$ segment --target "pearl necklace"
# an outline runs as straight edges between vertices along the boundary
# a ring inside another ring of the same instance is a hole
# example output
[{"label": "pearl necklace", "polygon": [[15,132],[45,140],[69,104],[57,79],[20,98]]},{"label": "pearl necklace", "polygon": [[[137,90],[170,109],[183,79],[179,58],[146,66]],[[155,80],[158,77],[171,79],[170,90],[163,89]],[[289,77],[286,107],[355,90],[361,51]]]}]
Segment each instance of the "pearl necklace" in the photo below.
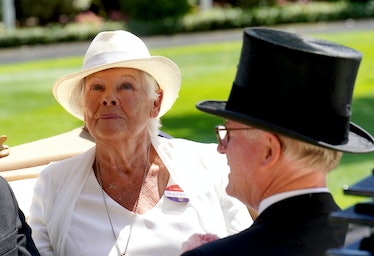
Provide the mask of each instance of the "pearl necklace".
[{"label": "pearl necklace", "polygon": [[142,182],[137,200],[135,204],[134,215],[134,217],[131,223],[129,231],[129,234],[124,252],[121,252],[117,239],[116,233],[115,233],[112,220],[109,211],[106,199],[105,194],[102,183],[101,175],[101,171],[100,171],[98,162],[96,160],[96,169],[98,178],[98,182],[100,186],[101,191],[108,219],[108,220],[110,224],[113,236],[115,241],[115,245],[117,253],[118,256],[128,256],[127,251],[133,228],[137,216],[137,212],[140,199],[145,181],[147,174],[150,156],[150,149],[151,145],[149,145],[147,151],[147,156],[145,164]]}]

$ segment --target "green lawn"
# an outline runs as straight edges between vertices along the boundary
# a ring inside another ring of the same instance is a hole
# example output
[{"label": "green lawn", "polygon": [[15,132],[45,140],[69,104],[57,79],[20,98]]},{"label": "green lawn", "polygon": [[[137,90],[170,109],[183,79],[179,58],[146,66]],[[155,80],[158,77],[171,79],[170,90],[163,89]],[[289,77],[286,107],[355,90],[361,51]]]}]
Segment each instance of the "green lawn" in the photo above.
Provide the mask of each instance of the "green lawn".
[{"label": "green lawn", "polygon": [[[8,137],[6,144],[12,146],[68,131],[83,124],[68,114],[56,103],[51,93],[51,87],[55,79],[60,76],[80,69],[82,57],[67,58],[8,65],[0,65],[1,108],[0,117],[0,135],[5,133]],[[158,49],[151,49],[152,54],[168,56],[180,66],[182,73],[182,87],[179,98],[172,109],[163,118],[163,130],[171,135],[206,142],[215,142],[213,127],[223,120],[203,113],[195,109],[196,102],[205,99],[227,99],[235,73],[240,51],[241,41],[236,42],[218,43]],[[361,51],[364,55],[357,80],[353,103],[352,121],[374,134],[374,47],[374,31],[365,31],[361,32],[328,34],[319,34],[314,36],[327,39],[347,45]],[[345,184],[351,184],[370,174],[374,164],[374,154],[358,155],[347,155],[343,157],[340,167],[329,175],[329,181],[328,185],[341,207],[346,207],[363,198],[343,196],[341,187]]]}]

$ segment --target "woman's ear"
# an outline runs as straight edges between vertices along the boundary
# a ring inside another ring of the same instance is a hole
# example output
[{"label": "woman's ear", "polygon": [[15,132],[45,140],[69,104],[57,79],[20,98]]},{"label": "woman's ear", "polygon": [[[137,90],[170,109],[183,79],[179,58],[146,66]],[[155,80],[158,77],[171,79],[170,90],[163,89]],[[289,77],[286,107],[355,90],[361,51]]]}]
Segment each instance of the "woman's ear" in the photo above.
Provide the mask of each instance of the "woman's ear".
[{"label": "woman's ear", "polygon": [[163,98],[163,90],[161,89],[159,89],[157,93],[158,93],[158,97],[154,100],[153,105],[152,111],[151,112],[151,116],[152,118],[157,117],[157,116],[160,111],[161,105]]}]

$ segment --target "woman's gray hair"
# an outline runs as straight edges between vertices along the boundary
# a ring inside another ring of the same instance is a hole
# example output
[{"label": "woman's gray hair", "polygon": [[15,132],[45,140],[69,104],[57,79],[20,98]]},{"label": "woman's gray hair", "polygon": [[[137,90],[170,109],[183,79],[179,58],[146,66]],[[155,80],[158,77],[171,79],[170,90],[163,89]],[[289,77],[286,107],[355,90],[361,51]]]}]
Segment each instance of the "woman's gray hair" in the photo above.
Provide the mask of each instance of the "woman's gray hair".
[{"label": "woman's gray hair", "polygon": [[[159,96],[159,92],[158,94],[157,92],[160,88],[156,81],[152,76],[147,73],[143,71],[140,71],[140,74],[141,80],[147,95],[151,100],[156,100]],[[159,130],[161,126],[161,121],[159,117],[158,116],[154,118],[152,118],[149,122],[148,127],[148,131],[151,137],[152,136],[156,136],[159,134]]]}]

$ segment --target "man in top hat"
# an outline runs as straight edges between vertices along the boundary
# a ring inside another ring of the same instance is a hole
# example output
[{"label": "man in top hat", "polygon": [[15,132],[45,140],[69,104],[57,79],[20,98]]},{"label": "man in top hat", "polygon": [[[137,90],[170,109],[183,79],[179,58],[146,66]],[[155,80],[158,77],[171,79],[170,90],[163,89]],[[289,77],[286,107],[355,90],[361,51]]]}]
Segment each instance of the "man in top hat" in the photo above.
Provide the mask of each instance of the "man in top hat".
[{"label": "man in top hat", "polygon": [[217,150],[226,156],[230,166],[229,183],[226,190],[229,194],[239,199],[249,207],[257,209],[259,214],[252,226],[235,235],[208,243],[184,253],[183,256],[213,255],[289,256],[324,255],[327,249],[343,246],[346,228],[329,221],[329,213],[340,210],[326,186],[326,174],[337,166],[343,152],[362,153],[374,151],[374,140],[365,130],[350,122],[352,97],[356,76],[362,56],[358,51],[334,43],[277,30],[262,28],[249,28],[244,31],[242,51],[236,77],[228,101],[202,101],[196,105],[199,110],[225,118],[225,124],[215,127],[219,144]]}]

